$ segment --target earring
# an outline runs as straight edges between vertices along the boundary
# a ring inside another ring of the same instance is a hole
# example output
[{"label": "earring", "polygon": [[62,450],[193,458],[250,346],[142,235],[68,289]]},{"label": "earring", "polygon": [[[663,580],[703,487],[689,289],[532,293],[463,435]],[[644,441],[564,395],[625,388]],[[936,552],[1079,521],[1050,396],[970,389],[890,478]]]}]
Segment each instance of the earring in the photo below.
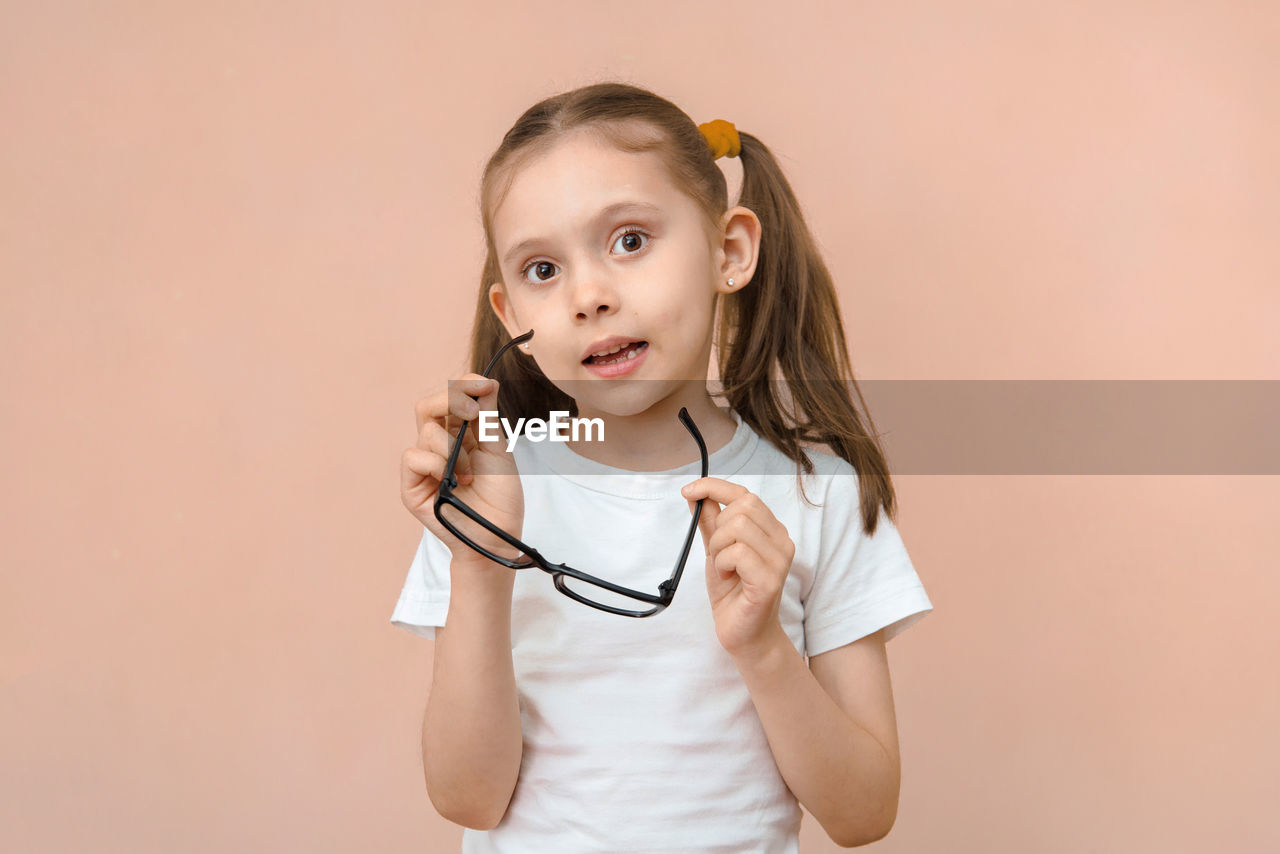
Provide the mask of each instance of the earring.
[{"label": "earring", "polygon": [[530,345],[527,343],[522,344],[522,345],[524,349],[528,350]]},{"label": "earring", "polygon": [[727,281],[727,284],[731,287],[735,286],[734,285],[734,279],[730,277]]}]

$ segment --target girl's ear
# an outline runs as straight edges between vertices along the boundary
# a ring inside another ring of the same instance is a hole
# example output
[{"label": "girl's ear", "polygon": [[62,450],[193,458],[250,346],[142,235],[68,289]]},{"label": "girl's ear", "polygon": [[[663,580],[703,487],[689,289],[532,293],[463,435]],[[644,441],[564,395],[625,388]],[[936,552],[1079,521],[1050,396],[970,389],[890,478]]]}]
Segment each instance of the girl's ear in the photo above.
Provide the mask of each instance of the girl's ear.
[{"label": "girl's ear", "polygon": [[511,337],[515,337],[523,333],[514,314],[514,310],[509,301],[502,282],[491,283],[488,293],[490,304],[495,314],[502,323]]},{"label": "girl's ear", "polygon": [[[758,259],[762,230],[761,224],[756,214],[746,207],[737,206],[726,211],[722,221],[724,230],[723,245],[720,254],[722,258],[721,269],[722,276],[716,287],[717,293],[733,293],[747,285],[753,276]],[[734,285],[727,284],[729,278],[733,279]]]}]

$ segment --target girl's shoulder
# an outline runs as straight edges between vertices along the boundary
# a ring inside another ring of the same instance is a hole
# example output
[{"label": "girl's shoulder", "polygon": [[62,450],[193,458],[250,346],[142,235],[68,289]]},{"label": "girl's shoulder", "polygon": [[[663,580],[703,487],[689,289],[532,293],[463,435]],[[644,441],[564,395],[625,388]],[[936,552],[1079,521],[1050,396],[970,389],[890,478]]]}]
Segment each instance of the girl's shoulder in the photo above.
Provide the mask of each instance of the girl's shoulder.
[{"label": "girl's shoulder", "polygon": [[[803,449],[812,467],[812,472],[805,472],[802,463],[793,459],[776,446],[762,437],[750,466],[752,472],[771,476],[769,480],[785,476],[794,481],[799,480],[803,483],[805,495],[824,497],[830,495],[841,501],[858,501],[858,478],[856,469],[849,461],[833,453],[824,445],[804,445]],[[780,487],[783,481],[777,480]]]},{"label": "girl's shoulder", "polygon": [[[807,477],[828,478],[835,476],[856,476],[856,471],[852,464],[843,458],[835,454],[825,444],[802,444],[802,448],[812,465],[813,470]],[[793,459],[771,442],[761,437],[756,449],[757,465],[759,472],[771,474],[803,473],[802,463]]]}]

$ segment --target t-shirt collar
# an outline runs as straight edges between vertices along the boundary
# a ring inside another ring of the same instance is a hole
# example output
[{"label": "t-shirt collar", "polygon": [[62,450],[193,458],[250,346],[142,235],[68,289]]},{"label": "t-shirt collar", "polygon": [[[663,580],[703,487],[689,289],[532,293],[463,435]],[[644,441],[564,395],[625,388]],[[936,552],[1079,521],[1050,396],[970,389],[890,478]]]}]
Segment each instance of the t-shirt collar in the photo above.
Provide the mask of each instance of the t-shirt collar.
[{"label": "t-shirt collar", "polygon": [[[653,472],[639,472],[610,466],[577,454],[565,442],[543,441],[535,443],[522,442],[528,451],[538,457],[549,470],[579,485],[599,492],[632,498],[668,498],[674,495],[679,496],[679,487],[701,476],[701,459],[676,468]],[[725,410],[737,424],[734,434],[727,444],[708,455],[708,477],[730,477],[742,468],[755,451],[759,437],[734,409]],[[690,436],[689,441],[691,448],[696,447]]]}]

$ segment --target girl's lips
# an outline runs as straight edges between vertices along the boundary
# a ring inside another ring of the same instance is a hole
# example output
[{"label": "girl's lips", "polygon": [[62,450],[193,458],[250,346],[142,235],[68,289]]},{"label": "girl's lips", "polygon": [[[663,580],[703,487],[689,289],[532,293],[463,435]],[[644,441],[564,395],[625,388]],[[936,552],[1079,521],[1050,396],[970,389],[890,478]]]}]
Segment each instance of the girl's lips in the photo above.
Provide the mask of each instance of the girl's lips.
[{"label": "girl's lips", "polygon": [[592,373],[603,378],[615,378],[635,371],[646,358],[650,345],[645,341],[637,352],[635,356],[613,364],[597,364],[589,362],[583,362],[584,367]]}]

